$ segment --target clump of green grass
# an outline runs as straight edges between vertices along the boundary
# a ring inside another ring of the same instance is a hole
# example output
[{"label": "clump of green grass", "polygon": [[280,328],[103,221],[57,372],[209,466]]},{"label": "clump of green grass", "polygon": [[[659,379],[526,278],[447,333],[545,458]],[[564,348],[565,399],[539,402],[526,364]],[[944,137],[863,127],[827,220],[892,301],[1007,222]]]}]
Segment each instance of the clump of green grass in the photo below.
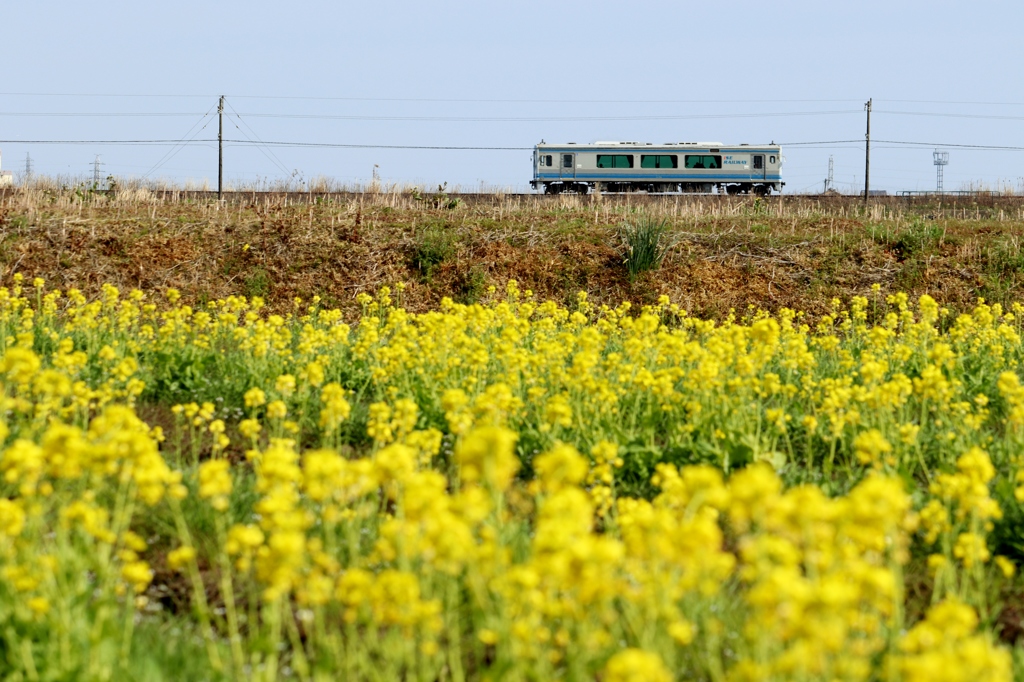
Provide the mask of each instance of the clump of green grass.
[{"label": "clump of green grass", "polygon": [[451,228],[445,225],[430,224],[418,231],[413,249],[412,259],[414,265],[420,272],[425,280],[429,281],[435,268],[455,256],[458,246],[458,239]]},{"label": "clump of green grass", "polygon": [[244,279],[244,292],[249,297],[266,297],[270,291],[271,285],[269,273],[263,267],[257,267]]},{"label": "clump of green grass", "polygon": [[632,281],[641,273],[658,269],[672,244],[668,235],[669,229],[668,222],[664,219],[659,219],[648,216],[643,216],[625,223],[620,227],[619,233],[623,241],[624,261]]}]

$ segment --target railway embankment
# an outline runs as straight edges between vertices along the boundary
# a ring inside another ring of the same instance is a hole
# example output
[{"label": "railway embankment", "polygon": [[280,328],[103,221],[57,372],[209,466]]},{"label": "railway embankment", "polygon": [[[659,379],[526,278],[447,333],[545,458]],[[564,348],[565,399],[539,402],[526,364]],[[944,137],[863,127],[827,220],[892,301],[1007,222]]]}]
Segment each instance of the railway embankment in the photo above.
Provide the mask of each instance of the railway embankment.
[{"label": "railway embankment", "polygon": [[[290,311],[296,298],[313,299],[358,315],[357,294],[403,283],[403,305],[413,311],[431,309],[445,296],[467,304],[498,295],[511,278],[540,298],[569,303],[583,290],[595,303],[644,305],[666,295],[691,313],[718,317],[753,306],[773,310],[785,307],[823,314],[833,297],[872,296],[902,291],[914,296],[927,293],[955,311],[972,306],[979,297],[1006,304],[1024,298],[1024,255],[1020,250],[1024,224],[1024,201],[1021,197],[873,198],[869,204],[852,197],[779,198],[612,196],[423,195],[409,194],[238,194],[220,202],[210,195],[138,190],[119,194],[9,191],[0,197],[0,280],[7,284],[15,272],[46,279],[50,286],[96,294],[104,282],[124,290],[177,288],[193,306],[228,295],[260,296],[273,311]],[[631,278],[623,264],[627,251],[619,228],[642,215],[665,222],[668,251],[659,269]]]}]

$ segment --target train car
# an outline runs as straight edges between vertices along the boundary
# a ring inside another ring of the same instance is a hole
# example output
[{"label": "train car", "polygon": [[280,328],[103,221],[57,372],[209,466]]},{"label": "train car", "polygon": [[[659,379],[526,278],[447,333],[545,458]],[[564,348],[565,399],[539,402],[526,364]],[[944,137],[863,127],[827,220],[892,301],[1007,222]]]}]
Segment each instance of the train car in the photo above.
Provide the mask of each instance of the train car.
[{"label": "train car", "polygon": [[682,192],[743,194],[750,193],[764,195],[781,191],[784,184],[781,178],[782,157],[779,145],[725,145],[715,142],[653,144],[636,142],[597,142],[590,144],[550,144],[542,142],[534,147],[532,187],[549,194],[568,192],[585,194],[593,190],[612,192],[644,191],[650,193]]}]

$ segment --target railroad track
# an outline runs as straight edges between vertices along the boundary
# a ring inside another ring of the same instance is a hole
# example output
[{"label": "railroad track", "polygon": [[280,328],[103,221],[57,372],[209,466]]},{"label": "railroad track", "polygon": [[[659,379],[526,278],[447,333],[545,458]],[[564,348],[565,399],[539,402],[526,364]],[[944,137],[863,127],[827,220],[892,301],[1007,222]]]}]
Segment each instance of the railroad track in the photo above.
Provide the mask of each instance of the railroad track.
[{"label": "railroad track", "polygon": [[[647,194],[642,192],[624,193],[608,193],[581,195],[571,193],[548,195],[537,192],[513,193],[448,192],[443,194],[423,193],[416,195],[418,201],[426,206],[449,199],[457,199],[460,204],[477,205],[506,200],[530,201],[539,204],[564,202],[568,199],[577,199],[588,204],[604,201],[627,201],[632,204],[695,201],[729,204],[761,202],[781,202],[785,204],[812,202],[822,206],[851,206],[864,203],[863,197],[851,195],[787,194],[758,197],[751,195],[729,195],[698,193]],[[413,199],[410,192],[366,192],[228,191],[223,193],[223,201],[231,204],[264,203],[318,203],[329,201],[373,200],[389,196]],[[1018,208],[1024,206],[1024,195],[999,195],[982,193],[917,194],[909,193],[869,197],[869,203],[873,205],[947,205]],[[167,201],[212,201],[217,199],[217,191],[183,190],[150,190],[155,197]],[[15,187],[0,188],[0,200],[16,196],[21,190]]]}]

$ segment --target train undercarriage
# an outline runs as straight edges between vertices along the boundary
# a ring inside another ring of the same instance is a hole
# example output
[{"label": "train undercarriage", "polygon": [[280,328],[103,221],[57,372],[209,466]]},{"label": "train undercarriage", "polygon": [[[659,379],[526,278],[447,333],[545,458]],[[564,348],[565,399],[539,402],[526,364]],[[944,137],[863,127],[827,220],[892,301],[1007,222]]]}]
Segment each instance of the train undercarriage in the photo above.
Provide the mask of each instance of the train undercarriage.
[{"label": "train undercarriage", "polygon": [[652,194],[710,194],[714,193],[734,195],[751,194],[765,197],[773,192],[773,185],[769,183],[695,183],[691,182],[677,183],[647,183],[625,182],[590,183],[582,182],[564,181],[562,182],[543,183],[543,193],[548,194],[588,194],[593,192],[612,193],[629,193],[634,192]]}]

